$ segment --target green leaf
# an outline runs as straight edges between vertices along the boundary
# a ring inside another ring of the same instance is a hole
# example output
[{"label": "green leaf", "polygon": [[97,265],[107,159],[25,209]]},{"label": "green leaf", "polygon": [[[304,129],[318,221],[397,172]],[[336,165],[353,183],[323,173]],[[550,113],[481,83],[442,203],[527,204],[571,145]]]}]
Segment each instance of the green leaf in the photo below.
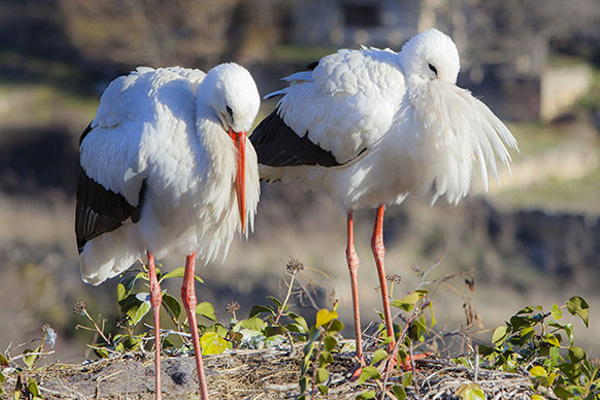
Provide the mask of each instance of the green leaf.
[{"label": "green leaf", "polygon": [[314,341],[311,341],[306,344],[304,348],[304,352],[305,354],[303,360],[303,365],[301,371],[301,375],[305,375],[307,372],[311,364],[311,360],[312,354],[314,350]]},{"label": "green leaf", "polygon": [[98,357],[103,358],[109,358],[110,356],[110,354],[107,349],[100,347],[95,347],[94,350],[94,352]]},{"label": "green leaf", "polygon": [[332,336],[329,335],[325,337],[324,342],[324,346],[325,350],[331,352],[337,346],[338,342],[336,338]]},{"label": "green leaf", "polygon": [[361,400],[374,399],[376,396],[376,392],[372,390],[368,390],[360,394],[355,398]]},{"label": "green leaf", "polygon": [[215,332],[205,332],[200,339],[200,343],[202,350],[202,355],[209,355],[220,354],[224,352],[228,347],[228,342],[222,337]]},{"label": "green leaf", "polygon": [[332,363],[334,361],[333,357],[330,352],[326,351],[324,351],[319,355],[319,359],[318,362],[320,366],[325,366]]},{"label": "green leaf", "polygon": [[563,330],[566,334],[569,340],[570,344],[573,344],[574,341],[573,330],[572,324],[570,323],[563,325],[554,321],[549,321],[548,326],[554,327]]},{"label": "green leaf", "polygon": [[279,335],[282,335],[286,333],[286,329],[282,327],[277,325],[278,326],[269,326],[265,328],[264,329],[263,334],[267,337],[271,337]]},{"label": "green leaf", "polygon": [[332,321],[331,322],[327,330],[328,333],[333,333],[338,332],[344,329],[344,325],[340,320],[336,319]]},{"label": "green leaf", "polygon": [[424,335],[427,330],[427,325],[425,319],[423,315],[412,322],[409,333],[410,338],[416,341],[424,341],[425,337]]},{"label": "green leaf", "polygon": [[33,378],[29,378],[27,382],[27,388],[30,394],[34,395],[32,396],[43,398],[41,393],[38,387],[37,383]]},{"label": "green leaf", "polygon": [[362,384],[369,379],[381,379],[381,376],[379,371],[375,367],[371,366],[367,366],[363,368],[363,369],[357,382],[357,384]]},{"label": "green leaf", "polygon": [[537,307],[539,310],[539,306],[538,306],[535,308],[531,306],[527,306],[523,308],[516,313],[518,315],[529,314],[533,313],[533,312]]},{"label": "green leaf", "polygon": [[430,325],[430,329],[434,328],[433,327],[436,323],[433,306],[432,307],[433,301],[431,301],[428,306],[428,307],[430,311],[430,318],[431,322]]},{"label": "green leaf", "polygon": [[161,276],[159,283],[166,279],[177,277],[184,277],[185,267],[179,267]]},{"label": "green leaf", "polygon": [[299,384],[301,393],[305,393],[308,385],[308,377],[304,376],[302,376],[299,380]]},{"label": "green leaf", "polygon": [[398,400],[404,400],[408,397],[407,396],[406,392],[403,386],[398,385],[394,385],[392,388],[392,391]]},{"label": "green leaf", "polygon": [[390,305],[408,312],[410,312],[420,299],[421,299],[428,293],[425,291],[414,291],[407,296],[401,299],[393,300],[390,303]]},{"label": "green leaf", "polygon": [[560,342],[558,338],[555,335],[551,334],[547,334],[543,339],[544,342],[549,344],[553,346],[560,347]]},{"label": "green leaf", "polygon": [[136,294],[130,294],[125,298],[118,302],[121,308],[121,312],[129,317],[129,321],[132,326],[137,325],[142,318],[146,315],[151,308],[150,301],[150,297],[149,293],[145,292],[141,292]]},{"label": "green leaf", "polygon": [[309,342],[306,344],[312,344],[320,338],[321,332],[315,327],[308,332],[307,342]]},{"label": "green leaf", "polygon": [[571,346],[568,351],[568,354],[569,358],[573,364],[576,364],[583,360],[587,358],[585,351],[581,348],[575,346]]},{"label": "green leaf", "polygon": [[549,350],[549,355],[552,365],[556,365],[558,361],[558,359],[560,355],[560,348],[558,347],[551,347]]},{"label": "green leaf", "polygon": [[327,369],[321,367],[316,369],[316,383],[319,384],[326,382],[329,378],[329,373],[327,370]]},{"label": "green leaf", "polygon": [[513,330],[519,330],[524,327],[530,326],[534,325],[530,318],[517,316],[518,315],[515,315],[510,318],[510,326],[511,324]]},{"label": "green leaf", "polygon": [[282,304],[279,299],[276,298],[271,296],[267,296],[267,299],[271,300],[275,305],[276,305],[277,309],[281,309],[282,305]]},{"label": "green leaf", "polygon": [[180,302],[174,297],[167,293],[166,293],[164,294],[163,295],[163,304],[171,313],[176,320],[178,320],[181,314],[182,308]]},{"label": "green leaf", "polygon": [[255,331],[261,332],[266,326],[267,324],[261,318],[257,317],[253,317],[245,320],[240,321],[239,325],[243,328],[250,330]]},{"label": "green leaf", "polygon": [[125,353],[125,347],[123,343],[117,343],[115,347],[114,346],[114,351],[121,353]]},{"label": "green leaf", "polygon": [[480,386],[476,383],[471,383],[467,384],[464,384],[459,387],[456,393],[460,400],[486,400],[485,395],[483,391]]},{"label": "green leaf", "polygon": [[249,317],[253,317],[259,314],[264,312],[270,314],[274,315],[275,317],[276,313],[271,307],[260,305],[254,305],[251,309],[249,315]]},{"label": "green leaf", "polygon": [[561,385],[556,385],[553,389],[555,395],[559,398],[565,400],[563,399],[568,399],[573,397],[573,394],[568,390]]},{"label": "green leaf", "polygon": [[325,385],[317,385],[317,389],[319,390],[320,394],[324,395],[328,394],[329,388]]},{"label": "green leaf", "polygon": [[123,299],[118,301],[121,311],[122,314],[126,314],[132,307],[136,307],[139,306],[140,301],[135,294],[130,294],[124,298]]},{"label": "green leaf", "polygon": [[533,366],[529,371],[532,377],[547,377],[547,372],[543,367],[539,366]]},{"label": "green leaf", "polygon": [[551,309],[551,314],[553,318],[557,320],[561,318],[562,318],[562,311],[558,305],[554,304],[553,305]]},{"label": "green leaf", "polygon": [[228,336],[229,330],[222,325],[218,323],[212,324],[214,325],[209,326],[204,329],[204,332],[214,332],[218,334],[220,336],[224,338]]},{"label": "green leaf", "polygon": [[7,357],[4,354],[0,353],[0,366],[5,366],[3,367],[9,366],[9,361]]},{"label": "green leaf", "polygon": [[505,338],[507,334],[507,327],[508,326],[504,325],[495,329],[492,338],[492,343],[493,343],[497,346],[499,346]]},{"label": "green leaf", "polygon": [[582,298],[578,296],[570,298],[566,303],[567,309],[572,315],[576,315],[580,317],[584,323],[586,327],[588,327],[589,317],[589,304]]},{"label": "green leaf", "polygon": [[413,380],[413,373],[409,371],[409,372],[404,373],[402,377],[402,383],[404,387],[407,387],[411,385]]},{"label": "green leaf", "polygon": [[28,349],[24,350],[23,354],[23,358],[22,358],[25,364],[30,368],[31,368],[39,356],[38,355],[33,353],[38,353],[41,349],[42,348],[38,347],[34,350]]},{"label": "green leaf", "polygon": [[533,327],[526,327],[521,331],[520,336],[521,337],[520,342],[521,345],[524,345],[529,342],[533,337],[535,333],[535,331]]},{"label": "green leaf", "polygon": [[203,316],[212,321],[216,321],[216,318],[214,309],[213,305],[209,302],[201,302],[196,306],[195,313],[198,315]]},{"label": "green leaf", "polygon": [[125,337],[122,343],[123,343],[124,348],[128,351],[132,351],[140,349],[142,343],[142,339],[138,337],[134,337],[129,336]]},{"label": "green leaf", "polygon": [[379,349],[377,350],[376,350],[373,356],[373,358],[370,365],[376,365],[380,362],[388,357],[388,353],[384,350],[383,349]]},{"label": "green leaf", "polygon": [[310,330],[306,321],[303,317],[296,314],[292,312],[287,312],[287,316],[291,318],[302,328],[302,332],[298,332],[301,333],[306,333]]},{"label": "green leaf", "polygon": [[126,286],[121,283],[118,283],[117,288],[117,300],[119,301],[123,300],[126,296],[127,295],[125,287]]},{"label": "green leaf", "polygon": [[138,299],[138,304],[133,306],[127,310],[126,315],[130,316],[130,321],[131,325],[136,326],[141,320],[151,309],[151,305],[149,301],[139,301]]},{"label": "green leaf", "polygon": [[381,343],[383,345],[391,343],[395,340],[395,338],[391,336],[386,336],[385,339],[382,340]]},{"label": "green leaf", "polygon": [[330,311],[326,309],[322,309],[318,311],[316,318],[316,326],[318,327],[322,326],[335,319],[338,317],[337,311]]}]

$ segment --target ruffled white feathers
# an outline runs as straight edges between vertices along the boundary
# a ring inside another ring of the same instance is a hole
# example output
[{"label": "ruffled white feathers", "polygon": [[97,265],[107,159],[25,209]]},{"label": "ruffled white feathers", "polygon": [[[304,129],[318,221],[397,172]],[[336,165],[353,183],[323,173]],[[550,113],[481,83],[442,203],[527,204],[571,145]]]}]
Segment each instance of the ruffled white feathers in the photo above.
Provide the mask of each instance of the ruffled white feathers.
[{"label": "ruffled white feathers", "polygon": [[338,162],[348,164],[332,168],[309,166],[275,168],[262,166],[260,175],[267,179],[300,180],[306,189],[329,192],[337,203],[345,210],[376,206],[382,203],[399,203],[409,194],[431,194],[432,203],[444,195],[449,202],[456,203],[469,192],[475,171],[481,174],[486,190],[488,186],[488,170],[498,179],[497,160],[508,166],[511,159],[507,148],[517,148],[517,142],[507,128],[484,103],[472,96],[470,92],[455,85],[460,67],[458,51],[452,40],[440,31],[432,29],[412,37],[397,54],[389,50],[363,49],[359,51],[342,50],[321,59],[316,70],[297,73],[283,79],[290,82],[290,86],[275,93],[283,96],[278,105],[282,120],[300,136],[307,134],[312,142],[332,152]]}]

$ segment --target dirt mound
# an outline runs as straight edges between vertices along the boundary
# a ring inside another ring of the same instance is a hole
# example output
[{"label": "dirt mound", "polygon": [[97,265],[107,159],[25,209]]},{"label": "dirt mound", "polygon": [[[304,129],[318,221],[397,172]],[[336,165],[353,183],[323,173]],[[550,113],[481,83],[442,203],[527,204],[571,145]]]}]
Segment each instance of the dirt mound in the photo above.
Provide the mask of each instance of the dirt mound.
[{"label": "dirt mound", "polygon": [[[259,399],[263,400],[296,398],[300,393],[298,384],[302,358],[301,347],[296,347],[291,351],[269,349],[261,350],[238,350],[219,355],[205,357],[205,365],[211,399]],[[22,382],[33,376],[42,393],[46,398],[67,399],[154,399],[154,366],[152,357],[142,354],[136,354],[114,359],[96,361],[83,365],[56,364],[42,368],[29,376],[21,376]],[[488,398],[517,399],[530,399],[533,393],[530,389],[531,382],[527,374],[514,374],[459,366],[442,359],[419,360],[412,385],[406,388],[408,398],[431,399],[458,399],[458,393],[475,381]],[[189,398],[197,391],[197,377],[192,357],[163,358],[163,399]],[[349,382],[348,376],[355,364],[349,355],[337,355],[330,368],[329,394],[316,396],[316,398],[351,399],[368,390],[381,391],[381,382],[368,381],[361,385]],[[396,399],[388,388],[401,381],[404,372],[393,370],[387,381],[386,399]],[[14,392],[17,378],[6,379],[4,387],[8,393]]]}]

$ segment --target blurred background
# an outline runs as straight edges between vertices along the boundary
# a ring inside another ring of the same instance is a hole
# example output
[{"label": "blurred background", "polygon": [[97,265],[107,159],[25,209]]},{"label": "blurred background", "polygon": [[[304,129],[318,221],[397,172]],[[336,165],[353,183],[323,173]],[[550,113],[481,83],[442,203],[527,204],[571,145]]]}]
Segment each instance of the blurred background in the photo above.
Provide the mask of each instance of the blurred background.
[{"label": "blurred background", "polygon": [[[493,183],[489,193],[479,190],[455,207],[442,200],[430,209],[428,199],[410,198],[401,206],[389,207],[385,224],[388,271],[402,277],[393,295],[400,298],[420,281],[415,268],[426,269],[444,257],[428,279],[456,273],[460,277],[435,287],[433,298],[439,330],[465,327],[465,301],[476,311],[478,328],[494,328],[525,305],[563,304],[572,295],[584,296],[592,306],[589,330],[574,320],[577,341],[594,355],[599,356],[600,272],[600,4],[597,0],[325,0],[1,0],[0,11],[0,352],[41,335],[41,325],[49,323],[59,334],[55,358],[67,362],[81,361],[90,336],[74,329],[81,318],[70,312],[77,299],[87,299],[92,315],[103,314],[111,331],[119,314],[115,293],[116,278],[100,287],[85,286],[80,279],[74,232],[74,197],[78,174],[78,137],[94,116],[102,91],[112,79],[140,65],[156,67],[178,65],[206,70],[222,61],[236,61],[251,70],[262,96],[284,85],[279,80],[340,47],[357,48],[361,44],[398,50],[411,35],[434,26],[452,36],[460,50],[462,67],[459,83],[487,103],[509,126],[520,144],[521,152],[513,155],[512,175],[502,170],[501,187]],[[200,301],[212,301],[222,323],[230,320],[224,305],[234,300],[242,304],[238,316],[246,317],[252,305],[267,303],[266,296],[284,295],[285,264],[293,257],[305,264],[304,281],[321,306],[330,306],[332,299],[339,299],[342,318],[351,326],[351,307],[345,255],[345,214],[334,207],[328,197],[302,192],[296,186],[264,185],[255,231],[246,242],[236,241],[224,265],[211,265],[198,271],[207,284],[198,287]],[[356,217],[363,323],[376,320],[380,303],[370,245],[373,211],[360,211]],[[466,291],[460,273],[474,275],[475,292]],[[163,261],[167,269],[183,265],[183,257]],[[258,121],[273,109],[275,101],[265,101]],[[168,291],[179,297],[178,283]]]}]

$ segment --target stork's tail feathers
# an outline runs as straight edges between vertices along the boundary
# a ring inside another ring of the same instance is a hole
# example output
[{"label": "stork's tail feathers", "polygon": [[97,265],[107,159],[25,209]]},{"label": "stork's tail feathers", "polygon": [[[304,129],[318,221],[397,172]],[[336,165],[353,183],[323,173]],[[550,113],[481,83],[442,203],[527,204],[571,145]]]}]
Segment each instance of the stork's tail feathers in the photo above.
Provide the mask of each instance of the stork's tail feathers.
[{"label": "stork's tail feathers", "polygon": [[86,244],[81,255],[80,267],[81,277],[84,282],[95,286],[100,284],[108,279],[118,275],[128,269],[142,254],[128,250],[125,241],[111,240],[109,244],[106,240],[110,234],[98,237]]}]

